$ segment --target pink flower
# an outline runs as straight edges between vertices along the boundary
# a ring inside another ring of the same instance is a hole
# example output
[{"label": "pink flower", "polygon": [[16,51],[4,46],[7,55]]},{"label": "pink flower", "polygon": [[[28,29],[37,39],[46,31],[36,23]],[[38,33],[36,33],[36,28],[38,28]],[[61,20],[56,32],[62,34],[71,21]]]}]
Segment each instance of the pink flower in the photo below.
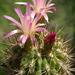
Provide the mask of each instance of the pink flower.
[{"label": "pink flower", "polygon": [[35,44],[35,35],[38,35],[38,33],[36,32],[43,31],[49,32],[44,28],[42,26],[46,25],[42,23],[42,24],[39,23],[37,24],[38,21],[41,17],[42,16],[40,12],[34,19],[33,13],[31,13],[30,7],[30,3],[27,3],[26,12],[27,13],[23,15],[20,9],[19,7],[18,9],[18,7],[14,9],[18,16],[19,16],[21,23],[16,20],[13,18],[9,16],[4,15],[5,19],[6,17],[7,19],[13,21],[11,22],[14,22],[9,25],[14,25],[18,27],[19,29],[14,30],[9,33],[5,36],[3,37],[6,38],[7,38],[17,33],[22,33],[19,39],[20,42],[21,40],[22,44],[25,44],[27,39],[30,38],[33,45]]},{"label": "pink flower", "polygon": [[[54,12],[49,9],[54,9],[52,10],[57,11],[55,7],[51,7],[56,4],[52,3],[51,4],[52,0],[49,0],[47,4],[47,0],[32,0],[33,2],[34,3],[30,5],[33,9],[34,15],[40,13],[41,12],[45,12],[41,15],[44,16],[45,19],[48,23],[48,17],[46,13],[49,12],[49,13],[53,13]],[[15,2],[15,4],[19,4],[26,5],[28,4],[25,2]]]}]

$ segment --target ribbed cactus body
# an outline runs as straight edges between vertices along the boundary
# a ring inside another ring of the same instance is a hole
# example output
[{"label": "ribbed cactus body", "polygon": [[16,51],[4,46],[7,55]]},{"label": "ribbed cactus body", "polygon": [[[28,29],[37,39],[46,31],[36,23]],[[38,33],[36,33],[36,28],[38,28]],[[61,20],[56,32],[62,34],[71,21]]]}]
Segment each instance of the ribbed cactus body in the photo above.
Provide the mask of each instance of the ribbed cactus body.
[{"label": "ribbed cactus body", "polygon": [[[8,69],[8,73],[9,75],[11,71],[11,75],[72,75],[70,71],[74,71],[74,68],[72,68],[73,56],[74,58],[73,54],[71,54],[72,49],[70,48],[69,43],[68,45],[69,40],[67,41],[63,39],[65,38],[60,37],[57,35],[55,39],[55,41],[52,47],[53,48],[50,48],[51,51],[47,53],[47,49],[49,50],[49,48],[46,48],[44,47],[45,43],[44,44],[44,39],[46,36],[46,35],[44,36],[40,36],[39,43],[37,40],[36,43],[36,47],[32,47],[30,52],[29,50],[28,50],[29,52],[26,51],[25,48],[28,49],[25,46],[18,46],[16,45],[11,48],[4,53],[7,54],[8,54],[5,64],[7,66],[6,68]],[[42,35],[42,33],[39,34]],[[46,52],[44,52],[45,50]],[[49,47],[49,44],[48,45]]]}]

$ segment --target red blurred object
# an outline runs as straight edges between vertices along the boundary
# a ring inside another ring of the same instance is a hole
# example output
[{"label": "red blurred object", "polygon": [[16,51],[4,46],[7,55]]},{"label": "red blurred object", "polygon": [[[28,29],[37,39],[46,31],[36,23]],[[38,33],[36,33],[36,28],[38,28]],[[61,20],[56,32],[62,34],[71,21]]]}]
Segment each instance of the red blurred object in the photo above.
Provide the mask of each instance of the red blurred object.
[{"label": "red blurred object", "polygon": [[56,33],[52,33],[50,34],[45,37],[44,44],[44,51],[43,49],[42,54],[47,55],[49,55],[51,53],[53,45],[54,45],[55,41]]},{"label": "red blurred object", "polygon": [[56,33],[52,33],[48,35],[45,37],[45,40],[46,44],[51,45],[53,45],[55,41],[55,39]]}]

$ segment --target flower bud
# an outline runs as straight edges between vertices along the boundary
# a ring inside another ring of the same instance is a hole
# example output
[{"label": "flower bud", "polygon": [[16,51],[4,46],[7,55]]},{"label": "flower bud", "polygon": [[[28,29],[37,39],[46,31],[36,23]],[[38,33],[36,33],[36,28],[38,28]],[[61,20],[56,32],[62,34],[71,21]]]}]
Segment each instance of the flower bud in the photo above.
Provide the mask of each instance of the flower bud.
[{"label": "flower bud", "polygon": [[50,46],[54,44],[55,40],[56,33],[52,33],[48,35],[45,37],[45,45],[49,45]]},{"label": "flower bud", "polygon": [[44,44],[44,52],[43,50],[44,54],[48,54],[48,56],[51,51],[53,45],[54,45],[56,33],[52,33],[50,34],[45,37]]}]

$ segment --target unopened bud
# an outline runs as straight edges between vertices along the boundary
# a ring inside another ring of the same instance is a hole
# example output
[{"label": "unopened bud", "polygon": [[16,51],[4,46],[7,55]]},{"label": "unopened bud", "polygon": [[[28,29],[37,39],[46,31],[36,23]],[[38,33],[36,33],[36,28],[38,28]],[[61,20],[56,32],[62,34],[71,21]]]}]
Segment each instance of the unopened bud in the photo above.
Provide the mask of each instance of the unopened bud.
[{"label": "unopened bud", "polygon": [[56,33],[52,33],[50,34],[45,37],[44,44],[44,52],[43,50],[44,54],[50,54],[53,44],[54,46],[55,41]]}]

